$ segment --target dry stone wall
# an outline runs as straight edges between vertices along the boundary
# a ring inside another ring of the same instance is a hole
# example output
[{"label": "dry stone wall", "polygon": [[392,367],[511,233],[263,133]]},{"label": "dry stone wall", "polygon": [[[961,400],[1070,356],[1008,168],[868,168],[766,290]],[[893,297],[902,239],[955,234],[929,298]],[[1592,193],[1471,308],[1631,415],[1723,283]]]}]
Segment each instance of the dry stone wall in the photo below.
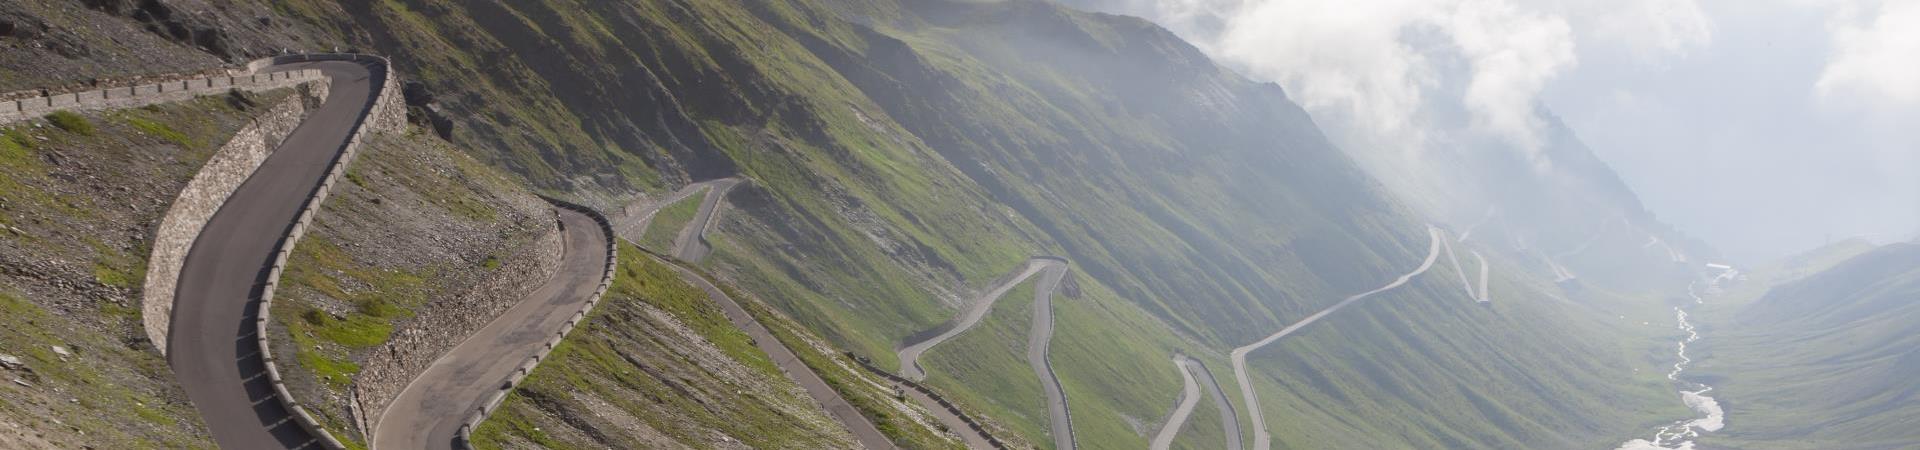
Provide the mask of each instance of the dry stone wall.
[{"label": "dry stone wall", "polygon": [[507,395],[537,367],[580,323],[584,322],[593,309],[598,305],[613,282],[618,261],[618,238],[608,218],[595,209],[582,205],[548,197],[541,197],[558,207],[580,212],[592,218],[607,240],[606,259],[601,280],[591,297],[553,336],[549,337],[545,345],[526,361],[504,381],[501,388],[490,394],[487,401],[464,420],[456,436],[456,448],[471,449],[471,433],[492,413],[496,411]]},{"label": "dry stone wall", "polygon": [[213,155],[175,199],[156,230],[143,289],[142,316],[147,336],[162,353],[166,354],[172,308],[178,280],[187,254],[207,222],[227,199],[272,153],[280,144],[328,94],[331,81],[321,78],[301,85],[299,94],[282,101],[254,118],[253,122],[241,129]]},{"label": "dry stone wall", "polygon": [[234,90],[260,91],[286,87],[326,78],[319,70],[298,70],[270,73],[253,73],[230,76],[225,75],[56,94],[14,100],[0,101],[0,125],[46,114],[60,110],[83,111],[126,108],[187,100],[198,96],[219,94]]},{"label": "dry stone wall", "polygon": [[371,353],[362,363],[362,370],[355,378],[353,388],[355,405],[363,415],[361,422],[371,423],[376,421],[399,393],[434,361],[483,327],[554,276],[558,271],[564,252],[561,233],[549,226],[545,233],[527,244],[516,254],[502,259],[503,263],[488,279],[461,294],[433,301],[421,310],[380,349]]}]

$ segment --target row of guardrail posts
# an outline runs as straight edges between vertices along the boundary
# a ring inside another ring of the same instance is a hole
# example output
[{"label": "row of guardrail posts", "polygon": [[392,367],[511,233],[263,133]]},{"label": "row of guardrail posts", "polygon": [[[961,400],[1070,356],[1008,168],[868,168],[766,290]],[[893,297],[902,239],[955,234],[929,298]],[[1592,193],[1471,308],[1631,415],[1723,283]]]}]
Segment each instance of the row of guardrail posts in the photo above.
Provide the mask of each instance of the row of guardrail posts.
[{"label": "row of guardrail posts", "polygon": [[[359,122],[355,124],[347,144],[330,165],[327,173],[308,199],[300,214],[281,241],[262,292],[256,315],[256,338],[264,362],[266,374],[277,399],[292,416],[294,421],[328,450],[342,450],[347,448],[288,392],[271,352],[268,332],[271,307],[280,277],[295,245],[302,237],[337,181],[344,176],[350,162],[357,154],[364,139],[370,132],[369,122],[381,118],[387,105],[386,99],[395,92],[396,79],[389,61],[385,57],[365,56],[379,61],[383,69],[380,91]],[[341,60],[360,61],[363,55],[350,54],[346,55],[297,55],[272,58],[272,63],[319,60]],[[314,68],[301,71],[318,75],[319,71]],[[256,62],[249,67],[255,70],[263,67]],[[276,73],[268,73],[269,81]]]},{"label": "row of guardrail posts", "polygon": [[62,109],[130,107],[137,105],[120,102],[141,97],[188,92],[217,92],[224,89],[247,88],[295,82],[304,82],[323,77],[321,71],[313,69],[234,76],[216,76],[212,77],[63,93],[0,102],[0,123],[27,118],[40,113],[48,113]]},{"label": "row of guardrail posts", "polygon": [[919,383],[907,379],[875,366],[858,356],[850,353],[846,355],[858,365],[867,370],[889,380],[917,391],[927,396],[959,418],[973,430],[985,438],[991,446],[997,449],[1005,449],[1009,448],[1006,444],[987,431],[983,425],[976,421],[944,397]]},{"label": "row of guardrail posts", "polygon": [[513,388],[526,378],[565,338],[569,333],[585,320],[588,314],[598,305],[606,291],[610,289],[618,260],[617,241],[610,222],[603,214],[589,207],[545,196],[540,197],[558,207],[583,213],[593,219],[607,241],[606,250],[607,255],[602,278],[595,291],[585,304],[538,350],[502,383],[500,388],[492,394],[463,421],[456,435],[456,448],[471,448],[472,432],[489,416],[495,412]]}]

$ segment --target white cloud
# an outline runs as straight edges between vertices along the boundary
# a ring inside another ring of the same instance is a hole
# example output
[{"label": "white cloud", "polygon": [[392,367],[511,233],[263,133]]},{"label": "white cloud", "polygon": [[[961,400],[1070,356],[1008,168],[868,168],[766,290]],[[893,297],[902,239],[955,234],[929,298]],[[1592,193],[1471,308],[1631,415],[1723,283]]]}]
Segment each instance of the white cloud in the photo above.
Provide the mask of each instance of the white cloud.
[{"label": "white cloud", "polygon": [[1623,51],[1640,64],[1658,65],[1672,55],[1683,55],[1712,44],[1713,24],[1699,4],[1693,1],[1651,0],[1577,1],[1565,5],[1565,13],[1581,36],[1580,45],[1598,50]]},{"label": "white cloud", "polygon": [[1574,47],[1569,26],[1557,18],[1520,11],[1512,5],[1495,0],[1465,1],[1449,15],[1447,28],[1455,43],[1470,62],[1473,71],[1463,101],[1473,114],[1475,127],[1505,138],[1522,149],[1537,149],[1540,145],[1540,123],[1534,108],[1535,100],[1548,80],[1575,64]]},{"label": "white cloud", "polygon": [[1848,7],[1838,14],[1832,24],[1832,54],[1814,87],[1821,96],[1852,95],[1864,98],[1880,98],[1907,103],[1920,102],[1920,1],[1890,1],[1881,5],[1871,21],[1857,20],[1858,14],[1847,14]]},{"label": "white cloud", "polygon": [[[1517,0],[1068,0],[1099,9],[1145,16],[1170,28],[1219,59],[1257,78],[1280,82],[1296,101],[1342,130],[1329,130],[1363,142],[1344,142],[1355,147],[1416,150],[1435,142],[1454,140],[1453,133],[1466,132],[1499,139],[1518,149],[1535,150],[1541,143],[1541,125],[1534,109],[1545,86],[1577,65],[1584,48],[1629,54],[1636,60],[1651,61],[1703,47],[1711,41],[1712,25],[1694,0],[1560,0],[1541,2]],[[1435,108],[1441,111],[1464,111],[1472,126],[1467,130],[1439,130],[1424,113]]]}]

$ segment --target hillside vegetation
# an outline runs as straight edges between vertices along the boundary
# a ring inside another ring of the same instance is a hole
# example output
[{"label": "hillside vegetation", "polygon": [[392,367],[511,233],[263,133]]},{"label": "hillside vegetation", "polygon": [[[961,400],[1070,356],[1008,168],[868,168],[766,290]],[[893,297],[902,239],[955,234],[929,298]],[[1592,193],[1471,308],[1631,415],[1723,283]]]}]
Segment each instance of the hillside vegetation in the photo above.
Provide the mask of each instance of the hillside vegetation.
[{"label": "hillside vegetation", "polygon": [[[1065,388],[1081,448],[1139,448],[1173,404],[1182,382],[1169,357],[1177,351],[1207,362],[1228,392],[1236,392],[1225,352],[1407,271],[1425,255],[1424,220],[1332,144],[1279,86],[1241,78],[1161,28],[1136,18],[1081,12],[1040,1],[956,2],[941,0],[661,0],[516,2],[429,0],[238,0],[222,7],[192,7],[178,16],[234,25],[214,39],[230,50],[282,45],[352,48],[391,56],[414,86],[416,114],[435,110],[450,123],[446,147],[508,174],[509,188],[578,198],[606,209],[692,181],[738,175],[752,181],[731,193],[717,224],[706,269],[773,308],[755,312],[766,323],[783,316],[831,345],[890,368],[901,339],[947,320],[974,293],[1030,256],[1053,255],[1071,260],[1072,291],[1056,299],[1052,365]],[[1594,447],[1685,413],[1658,376],[1654,331],[1603,319],[1522,264],[1498,260],[1491,307],[1477,306],[1454,286],[1455,269],[1445,266],[1252,355],[1255,384],[1275,439],[1295,447]],[[711,434],[829,447],[845,444],[844,432],[779,385],[693,408],[614,403],[676,383],[722,383],[744,375],[706,376],[673,354],[698,348],[692,336],[650,342],[677,321],[691,327],[712,311],[674,310],[668,293],[640,289],[609,304],[488,427],[495,444],[577,446],[686,443]],[[1027,300],[1015,296],[975,330],[932,352],[932,384],[1015,442],[1052,446],[1046,416],[1037,414],[1033,374],[1023,363]],[[494,202],[434,199],[490,190],[456,181],[466,171],[369,159],[353,169],[385,192],[423,197],[454,222],[496,232],[512,221]],[[407,313],[378,317],[315,284],[315,305],[336,307],[333,320],[394,323]],[[334,219],[388,232],[403,230],[351,195]],[[918,447],[934,434],[875,409],[876,422],[898,423],[897,441]],[[1221,448],[1229,437],[1195,428],[1175,442],[1182,448]],[[470,257],[448,267],[391,267],[418,279],[487,263]],[[353,266],[327,266],[321,238],[311,258],[317,273],[361,279]],[[356,340],[314,345],[330,358],[352,360]],[[408,306],[409,281],[380,291],[380,300]],[[615,360],[620,348],[656,350],[651,360]],[[748,351],[711,364],[757,368]],[[725,329],[698,333],[724,350]],[[628,431],[632,423],[648,423],[659,435]],[[430,167],[433,174],[368,172]],[[687,375],[692,381],[632,370]]]},{"label": "hillside vegetation", "polygon": [[45,118],[0,125],[0,377],[0,448],[130,448],[211,446],[203,424],[142,327],[140,301],[153,234],[177,194],[219,147],[256,114],[291,95],[291,89],[255,95],[205,97],[185,102],[109,112],[67,115],[70,131]]},{"label": "hillside vegetation", "polygon": [[1911,425],[1920,419],[1920,380],[1913,376],[1920,368],[1920,301],[1920,244],[1896,243],[1873,249],[1821,271],[1772,288],[1719,327],[1723,342],[1705,347],[1713,364],[1702,375],[1713,378],[1730,416],[1724,437],[1714,437],[1702,443],[1744,449],[1831,449],[1904,448],[1920,445],[1920,434]]}]

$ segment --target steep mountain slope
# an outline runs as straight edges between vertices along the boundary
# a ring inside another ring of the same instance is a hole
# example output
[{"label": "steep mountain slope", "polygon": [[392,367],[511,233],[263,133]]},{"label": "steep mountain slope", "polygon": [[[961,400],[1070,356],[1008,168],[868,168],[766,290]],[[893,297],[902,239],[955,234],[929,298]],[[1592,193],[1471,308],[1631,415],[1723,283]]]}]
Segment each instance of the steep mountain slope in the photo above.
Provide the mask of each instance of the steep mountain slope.
[{"label": "steep mountain slope", "polygon": [[[690,181],[737,175],[753,180],[730,195],[715,230],[710,268],[837,346],[889,368],[901,339],[945,321],[969,294],[1032,255],[1059,255],[1071,261],[1072,274],[1055,306],[1056,335],[1048,354],[1071,403],[1080,447],[1140,448],[1180,391],[1181,377],[1165,358],[1183,352],[1221,371],[1225,391],[1240,391],[1225,374],[1227,351],[1400,274],[1428,253],[1423,221],[1323,138],[1311,119],[1275,85],[1252,82],[1219,67],[1169,33],[1139,19],[1072,11],[1044,2],[973,3],[930,0],[719,0],[526,2],[387,0],[251,2],[199,12],[243,22],[260,9],[300,40],[392,55],[403,73],[418,79],[416,112],[449,121],[452,146],[513,173],[538,190],[584,198],[606,209]],[[1264,416],[1279,441],[1293,446],[1594,446],[1679,414],[1642,351],[1646,330],[1594,320],[1515,264],[1498,263],[1493,292],[1505,300],[1483,310],[1451,283],[1459,275],[1448,265],[1251,355]],[[1026,316],[1014,308],[931,354],[934,386],[972,411],[986,411],[1012,440],[1051,445],[1048,421],[1022,393],[999,385],[1035,381],[1024,360]],[[517,424],[564,422],[589,401],[584,386],[536,382],[530,396],[548,402],[504,419],[525,442],[542,442]],[[671,360],[607,365],[585,350],[549,366],[560,373],[614,380],[621,367],[679,365]],[[786,429],[805,442],[834,445],[839,431],[811,425]],[[642,337],[590,326],[585,344],[615,346]],[[573,421],[569,442],[631,442],[592,435],[603,423]],[[1176,446],[1219,449],[1232,437],[1187,432]],[[680,421],[680,409],[620,408],[641,421]],[[692,418],[686,436],[739,425]],[[607,320],[630,318],[641,309],[616,310]],[[649,381],[635,378],[621,389],[642,391]]]},{"label": "steep mountain slope", "polygon": [[1730,417],[1724,435],[1702,443],[1735,448],[1903,448],[1920,445],[1920,436],[1911,425],[1920,418],[1920,382],[1912,376],[1920,367],[1920,279],[1920,244],[1899,243],[1883,246],[1842,262],[1830,269],[1773,288],[1720,327],[1724,342],[1706,347],[1714,363],[1707,375],[1716,377]]},{"label": "steep mountain slope", "polygon": [[0,126],[0,314],[0,375],[7,379],[0,389],[0,448],[78,448],[194,447],[212,445],[205,427],[141,326],[141,290],[154,233],[175,195],[233,134],[276,103],[296,98],[286,90],[257,96],[212,97],[146,108],[67,116],[59,124],[40,118]]}]

